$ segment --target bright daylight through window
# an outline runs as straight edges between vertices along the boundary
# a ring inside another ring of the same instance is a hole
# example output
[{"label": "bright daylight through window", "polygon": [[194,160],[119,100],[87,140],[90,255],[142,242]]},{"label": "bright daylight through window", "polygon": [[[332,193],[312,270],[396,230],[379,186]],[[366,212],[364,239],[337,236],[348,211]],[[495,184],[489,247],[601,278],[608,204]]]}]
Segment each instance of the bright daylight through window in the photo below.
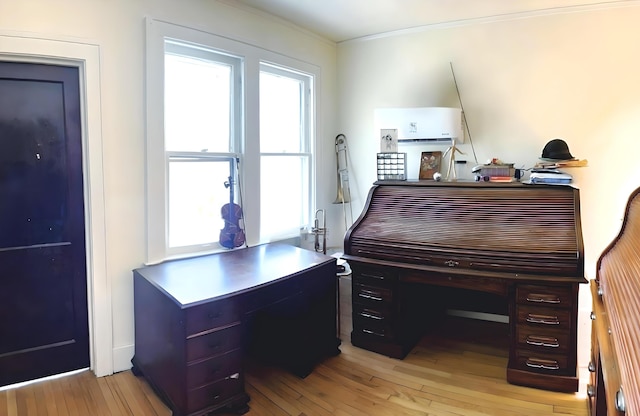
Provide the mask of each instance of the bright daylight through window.
[{"label": "bright daylight through window", "polygon": [[231,199],[228,187],[235,182],[233,161],[235,161],[233,128],[234,100],[234,76],[240,72],[239,59],[192,47],[167,42],[165,61],[165,148],[168,165],[168,248],[213,244],[218,241],[219,232],[225,225],[220,213],[220,208]]},{"label": "bright daylight through window", "polygon": [[[262,64],[260,75],[260,95],[261,205],[261,236],[268,236],[272,239],[291,237],[300,234],[300,229],[309,223],[310,201],[311,154],[310,149],[310,102],[311,80],[309,76],[288,71],[270,65]],[[281,197],[286,194],[286,201]]]}]

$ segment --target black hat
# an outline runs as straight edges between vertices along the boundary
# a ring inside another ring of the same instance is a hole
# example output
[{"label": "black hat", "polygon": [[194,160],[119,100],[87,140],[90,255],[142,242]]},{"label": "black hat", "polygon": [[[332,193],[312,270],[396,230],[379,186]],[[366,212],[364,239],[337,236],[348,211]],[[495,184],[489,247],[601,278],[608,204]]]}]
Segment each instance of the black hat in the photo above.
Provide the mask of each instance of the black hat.
[{"label": "black hat", "polygon": [[544,147],[542,153],[541,159],[556,160],[567,160],[574,159],[570,152],[567,144],[564,140],[560,139],[551,139]]}]

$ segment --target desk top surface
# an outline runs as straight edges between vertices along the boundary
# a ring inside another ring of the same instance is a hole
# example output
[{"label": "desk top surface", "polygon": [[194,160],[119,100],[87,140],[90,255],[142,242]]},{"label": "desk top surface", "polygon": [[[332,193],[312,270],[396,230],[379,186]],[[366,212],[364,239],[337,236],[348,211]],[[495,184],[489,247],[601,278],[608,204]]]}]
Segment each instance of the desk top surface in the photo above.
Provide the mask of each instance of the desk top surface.
[{"label": "desk top surface", "polygon": [[289,245],[271,243],[262,245],[188,259],[175,260],[156,265],[135,269],[136,273],[167,294],[183,307],[218,298],[223,298],[257,289],[315,267],[337,261],[333,257]]}]

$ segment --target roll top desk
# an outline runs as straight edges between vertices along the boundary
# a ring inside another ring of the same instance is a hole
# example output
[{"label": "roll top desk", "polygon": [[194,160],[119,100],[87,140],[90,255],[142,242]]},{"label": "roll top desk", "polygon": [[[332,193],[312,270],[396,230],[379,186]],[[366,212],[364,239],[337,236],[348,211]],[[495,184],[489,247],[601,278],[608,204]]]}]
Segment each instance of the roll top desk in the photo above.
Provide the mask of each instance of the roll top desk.
[{"label": "roll top desk", "polygon": [[362,213],[345,235],[344,257],[352,267],[353,345],[396,358],[404,358],[429,327],[429,317],[441,317],[443,300],[436,288],[460,289],[489,294],[505,301],[509,323],[509,359],[505,377],[511,383],[545,389],[570,392],[578,390],[577,357],[577,317],[579,284],[585,283],[579,190],[569,186],[462,182],[407,181],[378,181],[370,190]]}]

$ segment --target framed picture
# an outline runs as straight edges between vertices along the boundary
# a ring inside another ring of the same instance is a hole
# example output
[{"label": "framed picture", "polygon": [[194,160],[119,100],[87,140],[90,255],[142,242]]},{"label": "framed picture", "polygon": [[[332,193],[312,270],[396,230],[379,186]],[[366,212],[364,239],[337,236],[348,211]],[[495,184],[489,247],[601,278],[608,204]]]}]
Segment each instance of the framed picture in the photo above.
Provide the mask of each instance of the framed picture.
[{"label": "framed picture", "polygon": [[424,179],[433,180],[433,176],[435,172],[440,172],[441,167],[442,153],[441,151],[434,151],[432,152],[422,152],[421,155],[419,177],[419,179]]},{"label": "framed picture", "polygon": [[380,129],[380,153],[390,153],[397,152],[398,146],[398,129]]}]

